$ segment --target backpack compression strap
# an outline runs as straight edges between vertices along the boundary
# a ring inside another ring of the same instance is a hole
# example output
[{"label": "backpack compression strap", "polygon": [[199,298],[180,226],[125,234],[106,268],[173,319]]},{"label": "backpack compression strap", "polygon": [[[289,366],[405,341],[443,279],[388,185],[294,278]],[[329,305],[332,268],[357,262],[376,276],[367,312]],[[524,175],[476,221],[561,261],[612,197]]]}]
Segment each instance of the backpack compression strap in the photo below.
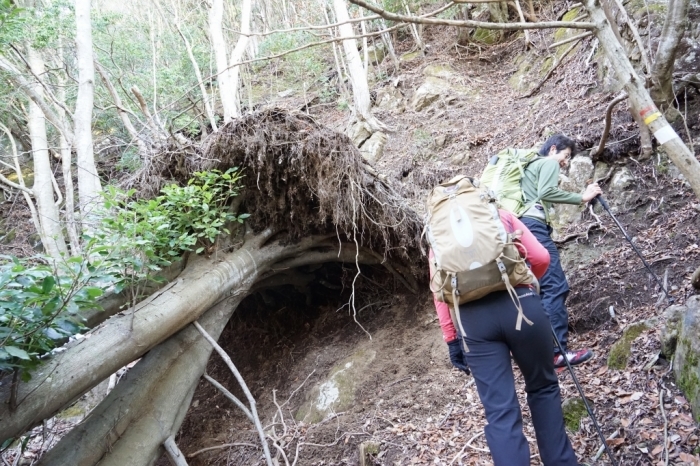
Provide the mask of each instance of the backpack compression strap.
[{"label": "backpack compression strap", "polygon": [[501,259],[510,259],[503,255],[502,255],[496,260],[500,273],[501,271],[501,277],[506,286],[506,288],[518,312],[518,316],[516,322],[516,330],[520,332],[523,319],[528,325],[533,325],[533,322],[524,315],[523,309],[516,291],[510,282],[507,272],[507,270]]}]

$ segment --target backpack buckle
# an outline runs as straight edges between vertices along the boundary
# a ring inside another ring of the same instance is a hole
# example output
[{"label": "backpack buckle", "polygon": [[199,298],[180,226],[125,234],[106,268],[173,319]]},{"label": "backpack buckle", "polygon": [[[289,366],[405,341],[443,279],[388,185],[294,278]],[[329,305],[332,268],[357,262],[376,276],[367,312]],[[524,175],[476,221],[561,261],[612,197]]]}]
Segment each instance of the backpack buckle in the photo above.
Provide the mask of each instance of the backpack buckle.
[{"label": "backpack buckle", "polygon": [[506,267],[501,260],[496,260],[498,268],[501,273],[505,273],[507,272],[507,268]]},{"label": "backpack buckle", "polygon": [[451,286],[455,295],[459,296],[458,283],[456,275],[453,275],[451,279]]}]

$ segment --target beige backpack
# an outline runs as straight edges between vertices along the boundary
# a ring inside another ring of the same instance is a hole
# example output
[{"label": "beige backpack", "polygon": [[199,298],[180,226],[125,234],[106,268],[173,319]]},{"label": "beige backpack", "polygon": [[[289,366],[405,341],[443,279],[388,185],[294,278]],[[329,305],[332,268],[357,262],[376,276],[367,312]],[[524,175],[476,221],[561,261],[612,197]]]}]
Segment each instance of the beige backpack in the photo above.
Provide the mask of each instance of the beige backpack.
[{"label": "beige backpack", "polygon": [[479,182],[465,176],[458,176],[434,188],[427,200],[427,215],[424,232],[432,249],[430,289],[440,300],[449,304],[453,319],[459,326],[461,334],[465,335],[459,316],[459,312],[455,312],[456,305],[479,299],[494,291],[503,290],[508,291],[518,311],[516,329],[520,330],[522,321],[533,325],[524,315],[514,286],[522,284],[533,284],[537,281],[501,221],[495,199],[487,189],[479,187]]}]

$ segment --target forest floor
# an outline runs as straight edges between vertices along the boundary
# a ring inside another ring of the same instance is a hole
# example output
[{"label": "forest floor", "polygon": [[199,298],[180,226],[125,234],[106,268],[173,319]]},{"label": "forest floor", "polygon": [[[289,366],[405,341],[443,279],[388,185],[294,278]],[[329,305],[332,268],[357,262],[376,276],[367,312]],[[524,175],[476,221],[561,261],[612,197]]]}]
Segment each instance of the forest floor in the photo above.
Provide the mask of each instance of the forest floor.
[{"label": "forest floor", "polygon": [[[357,318],[367,332],[355,323],[347,308],[347,289],[336,290],[355,275],[354,267],[327,268],[328,283],[311,298],[293,292],[251,296],[241,305],[220,340],[252,389],[264,426],[273,424],[287,458],[278,464],[319,465],[359,465],[359,445],[369,442],[379,445],[368,465],[487,465],[492,463],[483,434],[485,419],[472,378],[451,367],[429,293],[416,296],[381,291],[383,283],[359,297]],[[425,39],[430,48],[427,56],[402,64],[399,73],[393,72],[387,58],[379,87],[396,85],[407,100],[423,80],[423,69],[430,64],[450,65],[479,98],[468,101],[439,101],[422,112],[377,110],[375,115],[393,129],[384,156],[375,167],[409,195],[420,212],[425,195],[435,183],[458,173],[480,173],[487,157],[506,147],[530,147],[551,130],[566,132],[584,147],[591,147],[602,130],[602,120],[611,92],[591,92],[597,70],[585,63],[592,44],[588,42],[530,98],[522,98],[506,82],[517,68],[513,58],[522,50],[522,41],[514,36],[503,45],[485,49],[454,46],[456,31],[446,28],[427,29]],[[611,345],[619,339],[625,326],[663,314],[665,303],[659,304],[655,285],[611,219],[600,212],[600,225],[590,214],[559,236],[581,233],[561,246],[572,291],[569,298],[571,348],[592,348],[596,357],[575,370],[606,437],[621,465],[700,464],[700,434],[666,360],[660,357],[659,325],[653,325],[632,342],[630,362],[625,370],[608,369],[606,363]],[[683,303],[692,293],[689,276],[700,263],[700,205],[684,182],[668,166],[663,157],[642,161],[637,158],[637,129],[623,103],[616,109],[612,135],[616,150],[605,153],[607,163],[629,166],[636,180],[624,200],[612,198],[620,219],[660,276],[668,270],[668,284],[677,303]],[[264,464],[256,433],[246,418],[205,380],[201,382],[176,441],[192,465],[247,465]],[[371,355],[365,369],[357,376],[355,398],[350,407],[315,424],[295,420],[296,413],[307,399],[310,388],[321,383],[338,363],[354,355]],[[598,455],[600,443],[590,419],[585,415],[569,434],[581,464],[611,464],[604,454]],[[308,109],[316,119],[342,132],[349,118],[349,111],[321,105]],[[526,436],[531,446],[532,465],[540,464],[520,373],[514,365]],[[243,394],[220,359],[214,356],[206,371],[241,398]],[[7,203],[0,205],[6,221],[29,224],[26,212]],[[563,401],[579,397],[570,373],[559,373]],[[23,252],[28,246],[29,228],[7,246]],[[398,43],[398,53],[407,52],[412,45],[409,37]],[[687,109],[697,119],[697,102]]]}]

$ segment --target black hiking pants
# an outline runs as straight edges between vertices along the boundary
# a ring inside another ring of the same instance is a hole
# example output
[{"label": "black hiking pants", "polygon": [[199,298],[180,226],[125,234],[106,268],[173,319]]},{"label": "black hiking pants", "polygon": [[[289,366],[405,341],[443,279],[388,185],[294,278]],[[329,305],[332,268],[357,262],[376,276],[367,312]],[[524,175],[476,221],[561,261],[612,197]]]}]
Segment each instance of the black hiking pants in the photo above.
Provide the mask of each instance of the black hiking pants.
[{"label": "black hiking pants", "polygon": [[[559,252],[556,245],[551,237],[552,228],[542,221],[527,217],[522,217],[521,220],[533,234],[536,238],[547,250],[550,256],[550,264],[545,273],[539,281],[541,294],[542,305],[549,318],[557,338],[565,351],[567,351],[568,337],[568,311],[566,305],[566,300],[570,291],[567,279],[561,264]],[[560,353],[558,347],[554,342],[554,354]]]},{"label": "black hiking pants", "polygon": [[539,296],[528,288],[516,288],[525,316],[532,321],[532,326],[523,321],[521,331],[515,330],[517,311],[507,291],[494,292],[481,299],[460,305],[460,315],[468,348],[467,361],[475,379],[477,389],[484,408],[488,424],[485,428],[485,434],[495,466],[530,466],[530,450],[522,429],[522,415],[516,394],[514,376],[511,363],[511,353],[525,380],[525,389],[534,427],[541,460],[545,466],[579,466],[576,457],[565,431],[558,380],[554,370],[552,354],[552,332],[549,320],[542,307]]}]

